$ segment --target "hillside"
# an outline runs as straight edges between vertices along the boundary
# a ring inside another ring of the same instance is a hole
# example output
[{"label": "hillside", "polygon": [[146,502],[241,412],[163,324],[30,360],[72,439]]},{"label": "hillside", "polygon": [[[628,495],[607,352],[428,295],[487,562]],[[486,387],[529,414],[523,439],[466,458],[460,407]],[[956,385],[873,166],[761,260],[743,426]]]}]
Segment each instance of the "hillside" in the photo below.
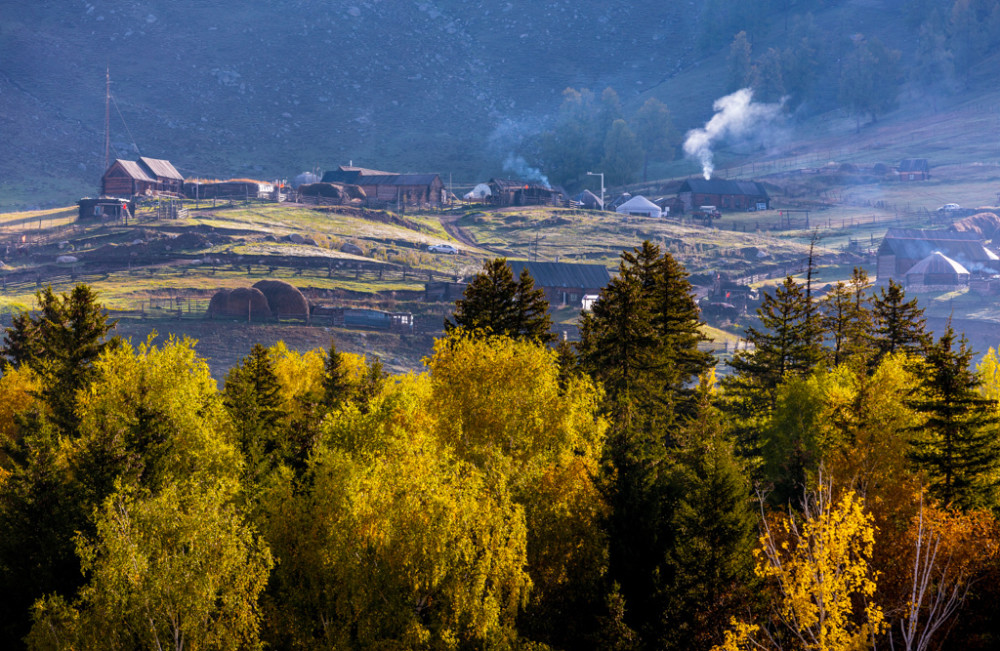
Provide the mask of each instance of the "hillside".
[{"label": "hillside", "polygon": [[[592,0],[535,3],[524,0],[483,4],[457,0],[393,3],[379,1],[318,3],[289,0],[235,7],[232,2],[97,1],[48,6],[11,4],[0,27],[0,192],[0,210],[62,205],[95,190],[103,167],[104,75],[109,66],[115,103],[111,107],[112,156],[134,157],[136,153],[173,160],[185,176],[287,178],[305,169],[324,169],[350,161],[386,169],[436,171],[462,185],[502,172],[505,159],[517,152],[524,138],[545,131],[566,87],[616,90],[628,115],[650,97],[663,101],[672,112],[677,137],[711,117],[712,102],[727,92],[729,43],[737,29],[751,29],[755,58],[790,45],[807,23],[823,64],[790,115],[782,139],[809,150],[811,137],[835,127],[850,132],[855,120],[829,108],[836,104],[838,78],[833,63],[859,34],[875,37],[901,52],[904,65],[913,62],[916,45],[914,14],[887,0],[851,0],[829,3],[760,3],[755,17],[729,15],[741,4],[720,0],[682,5],[645,0],[612,6]],[[957,103],[976,103],[992,87],[996,66],[979,62],[962,84],[930,89],[912,83],[905,87],[897,111],[880,119],[905,125],[910,112],[945,109]],[[689,175],[698,167],[680,157],[670,164],[653,165],[655,175]],[[759,157],[760,149],[723,148],[720,157]]]}]

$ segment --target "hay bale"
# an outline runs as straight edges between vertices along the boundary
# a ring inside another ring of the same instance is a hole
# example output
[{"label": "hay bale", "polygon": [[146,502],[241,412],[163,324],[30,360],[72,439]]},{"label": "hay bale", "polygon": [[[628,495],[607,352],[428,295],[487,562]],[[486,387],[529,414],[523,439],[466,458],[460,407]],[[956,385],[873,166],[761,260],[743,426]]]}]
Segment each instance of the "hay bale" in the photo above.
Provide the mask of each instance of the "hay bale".
[{"label": "hay bale", "polygon": [[272,314],[266,296],[257,288],[238,288],[231,290],[221,290],[214,295],[210,301],[207,318],[235,318],[256,320],[272,318]]},{"label": "hay bale", "polygon": [[305,196],[312,196],[336,199],[340,199],[349,198],[343,186],[339,184],[318,182],[301,185],[298,189],[299,193]]},{"label": "hay bale", "polygon": [[277,280],[262,280],[255,283],[253,287],[263,293],[267,300],[271,312],[277,317],[294,317],[309,318],[309,304],[303,294],[294,286],[286,282]]},{"label": "hay bale", "polygon": [[997,231],[1000,230],[1000,218],[992,212],[981,212],[952,223],[951,230],[957,232],[971,232],[976,234],[980,239],[987,240],[992,240],[996,239]]}]

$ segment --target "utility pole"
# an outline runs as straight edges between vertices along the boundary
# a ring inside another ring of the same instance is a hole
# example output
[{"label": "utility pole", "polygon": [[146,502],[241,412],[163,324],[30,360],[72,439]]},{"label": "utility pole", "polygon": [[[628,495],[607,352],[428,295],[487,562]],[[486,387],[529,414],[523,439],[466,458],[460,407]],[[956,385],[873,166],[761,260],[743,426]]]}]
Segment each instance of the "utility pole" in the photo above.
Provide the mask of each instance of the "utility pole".
[{"label": "utility pole", "polygon": [[605,209],[604,186],[604,173],[594,173],[588,171],[586,174],[589,176],[600,176],[600,196],[601,204],[600,208],[602,211]]},{"label": "utility pole", "polygon": [[109,165],[110,143],[110,72],[108,63],[106,70],[106,90],[105,125],[104,160],[104,167],[102,173],[108,169]]}]

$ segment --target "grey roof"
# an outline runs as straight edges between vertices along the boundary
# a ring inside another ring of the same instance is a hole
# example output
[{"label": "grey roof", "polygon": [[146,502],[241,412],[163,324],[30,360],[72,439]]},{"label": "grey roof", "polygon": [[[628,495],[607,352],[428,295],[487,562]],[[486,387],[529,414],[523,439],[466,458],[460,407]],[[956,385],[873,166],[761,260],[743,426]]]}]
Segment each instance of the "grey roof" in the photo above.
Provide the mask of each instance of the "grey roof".
[{"label": "grey roof", "polygon": [[173,165],[168,160],[156,159],[145,157],[140,157],[139,162],[155,176],[169,179],[183,181],[183,178]]},{"label": "grey roof", "polygon": [[136,180],[145,181],[155,183],[155,179],[150,177],[142,166],[137,162],[120,159],[116,159],[115,163],[120,165],[121,168],[132,178]]},{"label": "grey roof", "polygon": [[531,262],[514,260],[507,262],[517,278],[525,267],[534,280],[537,287],[584,288],[602,288],[607,285],[611,278],[608,269],[602,265],[549,262]]},{"label": "grey roof", "polygon": [[552,192],[554,189],[538,183],[513,179],[493,178],[489,182],[490,186],[495,185],[502,190],[509,189],[523,189],[542,190]]},{"label": "grey roof", "polygon": [[350,168],[342,166],[338,169],[325,172],[322,178],[322,182],[331,183],[342,183],[360,185],[431,185],[440,175],[431,173],[416,173],[400,174],[360,168]]},{"label": "grey roof", "polygon": [[879,255],[893,255],[899,258],[917,260],[922,260],[936,251],[940,252],[964,265],[1000,262],[999,257],[985,247],[975,232],[960,232],[941,230],[930,230],[889,228],[878,250]]},{"label": "grey roof", "polygon": [[439,178],[439,174],[429,173],[409,173],[405,174],[397,174],[391,184],[396,185],[429,185],[433,184],[435,180]]},{"label": "grey roof", "polygon": [[945,275],[950,274],[965,275],[969,275],[969,271],[959,263],[938,251],[935,252],[918,262],[906,272],[907,276],[914,274],[919,275]]},{"label": "grey roof", "polygon": [[903,159],[900,164],[899,168],[899,172],[929,172],[929,167],[928,160],[924,158],[919,158],[917,159]]},{"label": "grey roof", "polygon": [[689,192],[700,194],[737,195],[768,197],[768,193],[761,183],[754,181],[736,181],[720,179],[689,178],[679,188],[678,193]]}]

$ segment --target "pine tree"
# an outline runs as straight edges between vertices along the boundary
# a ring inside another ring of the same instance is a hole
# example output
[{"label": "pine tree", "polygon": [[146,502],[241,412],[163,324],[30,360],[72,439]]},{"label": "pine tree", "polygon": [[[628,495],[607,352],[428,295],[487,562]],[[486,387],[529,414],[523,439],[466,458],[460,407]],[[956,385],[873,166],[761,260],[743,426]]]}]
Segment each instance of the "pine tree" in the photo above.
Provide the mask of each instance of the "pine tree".
[{"label": "pine tree", "polygon": [[927,336],[924,329],[923,309],[918,307],[916,297],[906,302],[904,289],[901,285],[890,279],[888,288],[882,288],[878,295],[873,298],[872,306],[874,329],[874,340],[875,356],[872,363],[877,364],[885,355],[901,351],[919,353],[927,343]]},{"label": "pine tree", "polygon": [[913,409],[926,416],[926,423],[917,431],[913,442],[912,459],[930,474],[932,493],[945,504],[953,504],[963,509],[992,507],[996,505],[997,472],[1000,446],[997,441],[997,427],[1000,423],[996,402],[982,396],[979,391],[982,381],[970,367],[974,354],[963,334],[958,340],[958,350],[954,349],[956,335],[949,322],[945,332],[937,342],[928,346],[925,361],[926,372],[920,373],[921,383],[910,404]]},{"label": "pine tree", "polygon": [[355,399],[362,413],[369,413],[371,402],[382,392],[388,375],[384,368],[380,358],[376,356],[369,364],[357,395]]},{"label": "pine tree", "polygon": [[116,321],[110,321],[92,289],[88,285],[79,284],[68,294],[56,295],[50,287],[36,293],[39,310],[35,316],[25,312],[14,317],[12,324],[5,332],[5,343],[0,348],[0,359],[15,368],[28,365],[41,377],[40,397],[51,411],[51,419],[64,433],[76,432],[75,402],[77,391],[85,386],[92,374],[93,364],[105,349],[118,344],[117,338],[107,339],[107,335],[116,325]]},{"label": "pine tree", "polygon": [[498,258],[485,262],[483,271],[476,275],[463,294],[463,298],[456,301],[456,309],[451,319],[445,319],[445,331],[449,334],[461,327],[470,333],[497,334],[519,339],[533,340],[539,343],[549,343],[555,340],[555,335],[551,331],[551,319],[548,314],[548,303],[542,290],[534,288],[534,281],[525,268],[518,280],[514,279],[513,273],[505,258]]}]

